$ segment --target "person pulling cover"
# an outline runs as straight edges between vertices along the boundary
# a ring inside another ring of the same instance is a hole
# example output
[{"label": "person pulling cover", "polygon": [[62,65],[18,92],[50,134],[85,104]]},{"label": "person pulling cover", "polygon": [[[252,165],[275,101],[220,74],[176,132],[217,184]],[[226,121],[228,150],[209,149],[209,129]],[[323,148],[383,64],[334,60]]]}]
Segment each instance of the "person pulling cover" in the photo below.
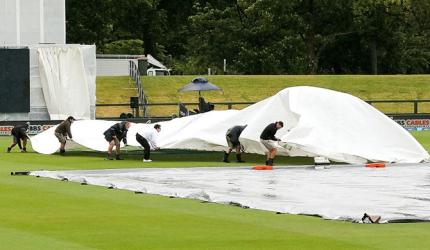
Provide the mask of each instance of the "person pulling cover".
[{"label": "person pulling cover", "polygon": [[65,152],[65,147],[67,139],[67,135],[72,140],[71,125],[75,120],[76,119],[71,116],[68,117],[68,118],[59,124],[55,130],[55,135],[58,139],[61,145],[60,146],[60,154],[62,154],[62,156]]},{"label": "person pulling cover", "polygon": [[[9,153],[12,149],[12,148],[18,144],[18,146],[21,152],[27,152],[26,149],[27,139],[29,139],[27,132],[29,128],[29,122],[28,122],[25,124],[16,126],[12,129],[11,134],[13,137],[13,141],[10,147],[7,148],[7,152]],[[21,139],[22,141],[22,146],[21,143]]]},{"label": "person pulling cover", "polygon": [[260,141],[268,150],[267,156],[266,165],[273,166],[273,161],[277,151],[275,143],[276,142],[281,140],[277,138],[276,139],[275,135],[278,129],[282,128],[283,127],[283,123],[282,121],[278,121],[274,123],[271,123],[268,125],[266,127],[262,132],[260,136]]},{"label": "person pulling cover", "polygon": [[158,140],[158,134],[161,130],[161,125],[157,124],[154,125],[154,130],[142,132],[142,134],[136,133],[136,139],[139,143],[144,149],[144,157],[143,162],[153,162],[150,158],[150,151],[152,147],[154,150],[158,150],[159,148],[157,144]]},{"label": "person pulling cover", "polygon": [[224,154],[223,162],[229,163],[228,159],[229,155],[232,151],[234,148],[236,151],[236,158],[238,163],[242,163],[244,162],[241,157],[241,145],[239,139],[240,136],[242,132],[246,127],[248,125],[243,125],[245,126],[235,126],[227,130],[226,135],[227,145],[228,143],[229,148]]},{"label": "person pulling cover", "polygon": [[107,159],[109,160],[113,160],[112,153],[113,148],[115,145],[116,153],[116,160],[123,160],[123,159],[120,155],[120,145],[121,139],[126,145],[127,143],[127,132],[131,124],[131,123],[127,121],[122,121],[124,122],[117,123],[112,126],[107,130],[104,132],[105,140],[109,142]]}]

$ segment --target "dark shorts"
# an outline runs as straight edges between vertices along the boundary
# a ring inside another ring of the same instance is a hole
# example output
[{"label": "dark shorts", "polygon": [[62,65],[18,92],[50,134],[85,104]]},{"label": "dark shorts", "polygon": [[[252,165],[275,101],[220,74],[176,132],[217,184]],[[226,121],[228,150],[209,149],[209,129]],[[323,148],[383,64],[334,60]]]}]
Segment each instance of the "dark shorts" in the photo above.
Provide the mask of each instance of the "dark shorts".
[{"label": "dark shorts", "polygon": [[115,139],[113,138],[112,134],[108,133],[103,134],[105,135],[105,137],[106,141],[110,142]]},{"label": "dark shorts", "polygon": [[119,142],[118,138],[113,138],[113,135],[109,133],[106,133],[104,134],[105,136],[106,141],[110,142],[108,143],[112,143],[112,142],[116,145],[120,145],[120,140]]},{"label": "dark shorts", "polygon": [[226,138],[227,143],[230,148],[235,148],[240,145],[240,142],[233,142],[230,137],[230,136],[227,135]]}]

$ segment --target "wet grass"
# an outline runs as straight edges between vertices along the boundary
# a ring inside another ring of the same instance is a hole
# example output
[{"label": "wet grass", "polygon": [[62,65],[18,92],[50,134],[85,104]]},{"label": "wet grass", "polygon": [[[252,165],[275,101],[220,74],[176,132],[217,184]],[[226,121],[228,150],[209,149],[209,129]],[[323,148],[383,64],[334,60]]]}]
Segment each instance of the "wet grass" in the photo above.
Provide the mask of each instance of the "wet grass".
[{"label": "wet grass", "polygon": [[[66,156],[52,155],[43,155],[32,152],[29,146],[30,153],[19,153],[16,149],[11,153],[0,153],[0,249],[427,249],[430,242],[430,223],[420,223],[376,225],[356,224],[348,222],[324,220],[316,217],[284,214],[278,214],[271,212],[210,203],[187,199],[173,199],[155,195],[137,194],[122,190],[111,190],[96,186],[85,186],[75,183],[28,176],[11,176],[10,171],[31,170],[87,169],[208,166],[214,167],[231,166],[241,166],[235,163],[225,164],[220,162],[221,154],[212,152],[165,150],[153,154],[154,162],[147,164],[141,163],[141,152],[133,150],[126,153],[124,161],[105,161],[103,153],[76,149],[69,151]],[[276,160],[280,164],[308,164],[312,162],[309,158],[297,158],[280,157]],[[429,151],[430,147],[430,132],[418,132],[413,134]],[[257,164],[264,160],[264,156],[254,155],[246,155],[247,165]],[[6,149],[11,141],[11,137],[0,137],[0,148]]]}]

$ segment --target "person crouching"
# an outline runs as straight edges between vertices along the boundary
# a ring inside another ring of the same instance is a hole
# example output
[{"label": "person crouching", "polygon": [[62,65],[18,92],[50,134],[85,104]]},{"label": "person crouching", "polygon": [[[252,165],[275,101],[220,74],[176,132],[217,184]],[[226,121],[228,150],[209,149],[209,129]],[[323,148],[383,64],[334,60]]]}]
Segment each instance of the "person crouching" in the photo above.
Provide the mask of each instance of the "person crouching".
[{"label": "person crouching", "polygon": [[241,157],[241,145],[239,139],[240,136],[242,132],[246,127],[247,125],[243,126],[235,126],[227,130],[226,136],[226,140],[229,147],[229,148],[224,154],[223,162],[229,163],[228,159],[229,155],[232,151],[234,148],[236,151],[236,158],[238,163],[242,163],[244,162]]},{"label": "person crouching", "polygon": [[123,160],[123,159],[120,154],[121,154],[120,149],[120,144],[121,140],[123,141],[126,146],[127,142],[127,132],[131,124],[131,123],[127,121],[122,121],[124,122],[117,123],[112,126],[107,130],[104,132],[105,140],[109,142],[107,159],[109,160],[113,160],[112,154],[113,148],[115,145],[116,155],[116,160]]},{"label": "person crouching", "polygon": [[143,132],[141,133],[143,134],[136,133],[136,139],[139,143],[144,149],[144,157],[143,162],[151,162],[150,155],[150,151],[152,147],[154,150],[158,150],[159,148],[157,144],[158,138],[158,134],[161,130],[161,125],[157,124],[154,125],[154,130]]},{"label": "person crouching", "polygon": [[271,123],[265,127],[260,136],[260,141],[266,148],[268,150],[267,155],[266,165],[273,166],[273,160],[277,153],[276,142],[280,141],[280,139],[276,138],[275,135],[277,131],[277,130],[281,129],[284,125],[282,121],[278,121],[274,123]]},{"label": "person crouching", "polygon": [[[13,141],[10,147],[7,148],[7,153],[11,152],[11,151],[14,146],[18,144],[18,146],[21,152],[27,152],[26,149],[27,140],[29,139],[27,132],[29,128],[29,122],[25,123],[27,124],[22,125],[18,125],[13,128],[11,132],[11,134],[13,137]],[[21,143],[21,139],[22,141],[22,146]]]},{"label": "person crouching", "polygon": [[67,135],[70,139],[74,138],[72,136],[71,129],[71,125],[75,120],[76,119],[71,116],[68,117],[68,118],[59,124],[55,130],[55,135],[60,143],[60,153],[62,156],[65,152],[65,147],[67,139]]}]

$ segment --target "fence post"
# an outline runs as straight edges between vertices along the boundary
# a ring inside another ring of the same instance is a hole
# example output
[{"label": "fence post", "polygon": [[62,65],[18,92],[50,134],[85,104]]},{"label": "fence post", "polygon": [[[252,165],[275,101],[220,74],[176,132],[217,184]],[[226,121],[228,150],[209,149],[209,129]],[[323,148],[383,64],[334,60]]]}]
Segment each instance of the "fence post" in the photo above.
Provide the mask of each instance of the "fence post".
[{"label": "fence post", "polygon": [[140,114],[139,108],[140,102],[139,102],[136,108],[136,112],[135,110],[136,114],[136,116],[137,118],[140,117],[140,116],[139,112]]},{"label": "fence post", "polygon": [[414,114],[417,114],[418,112],[418,101],[416,100],[414,100]]}]

